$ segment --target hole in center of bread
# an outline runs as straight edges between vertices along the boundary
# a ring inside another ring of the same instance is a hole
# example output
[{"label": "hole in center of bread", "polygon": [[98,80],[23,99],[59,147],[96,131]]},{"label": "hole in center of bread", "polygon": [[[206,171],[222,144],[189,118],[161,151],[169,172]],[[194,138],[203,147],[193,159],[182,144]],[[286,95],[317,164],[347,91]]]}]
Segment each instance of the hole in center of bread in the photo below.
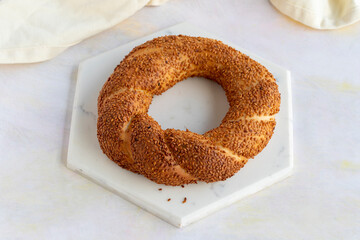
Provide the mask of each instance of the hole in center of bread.
[{"label": "hole in center of bread", "polygon": [[192,77],[180,82],[159,96],[154,96],[152,103],[150,106],[148,113],[151,116],[161,125],[162,129],[172,128],[182,130],[187,130],[200,134],[202,134],[214,128],[218,127],[228,110],[229,106],[225,93],[222,87],[215,82],[201,77]]}]

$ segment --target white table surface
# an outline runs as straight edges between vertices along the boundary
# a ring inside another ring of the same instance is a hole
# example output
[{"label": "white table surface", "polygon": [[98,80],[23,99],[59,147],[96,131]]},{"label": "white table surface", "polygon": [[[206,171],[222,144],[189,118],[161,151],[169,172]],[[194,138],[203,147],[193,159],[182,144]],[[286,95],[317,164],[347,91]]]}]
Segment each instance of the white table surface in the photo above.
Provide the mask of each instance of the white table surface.
[{"label": "white table surface", "polygon": [[[52,60],[43,63],[12,65],[0,65],[0,239],[278,239],[360,239],[360,23],[339,30],[329,31],[318,31],[299,24],[280,14],[266,0],[250,1],[171,0],[163,6],[144,8],[128,19],[111,29],[78,44]],[[223,37],[239,46],[291,70],[293,91],[295,167],[293,176],[286,180],[243,200],[183,229],[176,228],[73,172],[65,167],[66,154],[77,67],[80,61],[140,37],[183,21],[187,21],[207,31]]]}]

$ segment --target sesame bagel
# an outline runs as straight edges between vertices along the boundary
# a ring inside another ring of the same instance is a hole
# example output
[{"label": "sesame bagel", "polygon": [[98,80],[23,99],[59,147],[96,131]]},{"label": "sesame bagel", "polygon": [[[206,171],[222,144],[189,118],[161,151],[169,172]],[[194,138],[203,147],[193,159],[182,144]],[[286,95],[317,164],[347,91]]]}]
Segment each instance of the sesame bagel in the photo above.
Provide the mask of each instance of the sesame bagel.
[{"label": "sesame bagel", "polygon": [[[280,95],[277,85],[273,76],[265,67],[233,48],[226,45],[219,41],[207,38],[184,36],[180,35],[159,37],[134,48],[118,65],[101,90],[98,99],[98,111],[97,134],[101,149],[109,158],[123,168],[143,175],[156,183],[176,186],[183,184],[195,183],[199,181],[209,182],[222,181],[232,176],[242,168],[250,158],[254,158],[268,143],[273,133],[276,124],[274,116],[279,111],[280,103]],[[160,95],[180,81],[193,76],[198,76],[207,78],[216,82],[222,86],[226,94],[230,107],[220,126],[207,132],[202,135],[191,132],[172,129],[163,130],[155,120],[147,114],[148,109],[154,95]]]}]

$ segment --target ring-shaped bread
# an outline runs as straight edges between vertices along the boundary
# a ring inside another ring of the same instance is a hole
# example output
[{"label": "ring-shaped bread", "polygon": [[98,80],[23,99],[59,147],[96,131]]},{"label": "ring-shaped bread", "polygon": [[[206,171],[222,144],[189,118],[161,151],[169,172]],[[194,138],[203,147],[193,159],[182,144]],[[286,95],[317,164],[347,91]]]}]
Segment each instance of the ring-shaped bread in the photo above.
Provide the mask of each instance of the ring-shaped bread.
[{"label": "ring-shaped bread", "polygon": [[[258,154],[268,143],[273,133],[276,124],[274,116],[279,111],[280,103],[280,95],[277,85],[273,76],[265,67],[238,51],[216,40],[199,37],[179,36],[158,37],[133,49],[116,68],[103,87],[98,97],[98,111],[97,134],[101,148],[108,157],[120,166],[133,172],[138,173],[159,184],[174,185],[193,183],[197,181],[213,182],[224,180],[232,176],[242,168],[248,160]],[[191,76],[200,76],[213,80],[222,86],[226,94],[230,107],[220,126],[207,132],[202,135],[191,132],[172,129],[163,130],[157,122],[147,114],[148,109],[154,95],[159,95],[179,82]]]}]

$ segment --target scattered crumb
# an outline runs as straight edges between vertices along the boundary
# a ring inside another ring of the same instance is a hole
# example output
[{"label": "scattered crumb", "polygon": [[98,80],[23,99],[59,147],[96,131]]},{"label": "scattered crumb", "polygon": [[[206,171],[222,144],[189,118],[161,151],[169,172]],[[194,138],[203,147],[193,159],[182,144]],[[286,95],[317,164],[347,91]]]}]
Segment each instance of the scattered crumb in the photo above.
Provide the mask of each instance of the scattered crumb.
[{"label": "scattered crumb", "polygon": [[160,191],[162,191],[162,188],[157,189]]},{"label": "scattered crumb", "polygon": [[181,185],[182,188],[184,188],[184,185]]},{"label": "scattered crumb", "polygon": [[182,203],[186,203],[187,199],[186,197],[185,197]]},{"label": "scattered crumb", "polygon": [[167,201],[171,201],[171,198],[168,198]]}]

